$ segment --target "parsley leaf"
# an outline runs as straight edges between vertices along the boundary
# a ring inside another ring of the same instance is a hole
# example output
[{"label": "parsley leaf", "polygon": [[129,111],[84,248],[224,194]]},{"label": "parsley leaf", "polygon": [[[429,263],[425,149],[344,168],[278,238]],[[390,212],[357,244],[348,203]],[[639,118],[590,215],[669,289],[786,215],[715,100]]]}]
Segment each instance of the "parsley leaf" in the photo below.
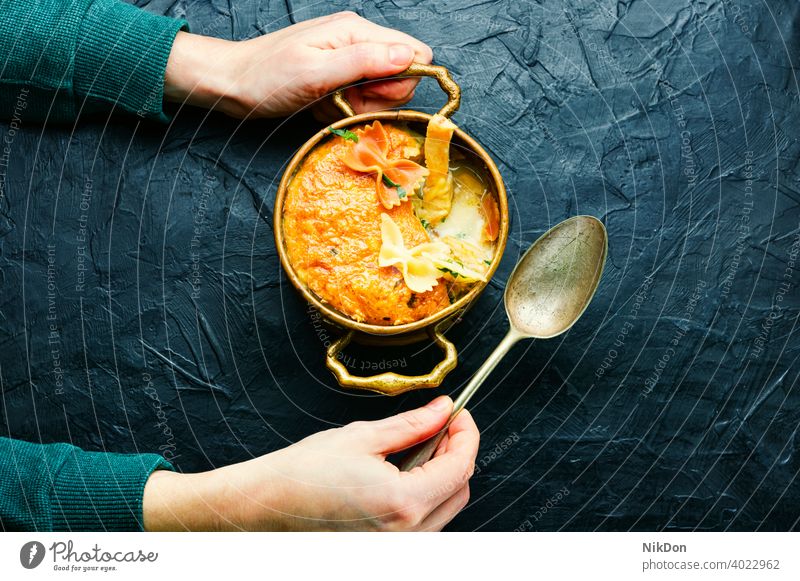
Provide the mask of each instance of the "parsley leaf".
[{"label": "parsley leaf", "polygon": [[387,186],[396,188],[399,199],[404,199],[408,196],[406,190],[397,183],[390,179],[387,175],[383,174],[383,181]]},{"label": "parsley leaf", "polygon": [[439,270],[443,272],[448,273],[455,279],[462,275],[459,273],[451,270],[445,267],[438,267]]},{"label": "parsley leaf", "polygon": [[426,219],[422,218],[423,219],[420,219],[422,225],[426,230],[429,229],[430,225],[428,221]]},{"label": "parsley leaf", "polygon": [[333,134],[343,138],[346,140],[352,141],[357,143],[359,140],[358,136],[353,132],[346,129],[335,129],[329,126],[328,131]]}]

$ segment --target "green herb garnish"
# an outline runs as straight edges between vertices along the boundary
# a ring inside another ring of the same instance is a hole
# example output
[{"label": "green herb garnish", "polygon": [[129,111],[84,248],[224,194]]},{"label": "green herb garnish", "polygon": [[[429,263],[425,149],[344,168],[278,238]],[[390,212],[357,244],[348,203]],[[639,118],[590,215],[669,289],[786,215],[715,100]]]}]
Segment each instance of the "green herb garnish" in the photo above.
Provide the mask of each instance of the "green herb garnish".
[{"label": "green herb garnish", "polygon": [[445,267],[438,267],[439,270],[446,273],[450,274],[453,278],[457,278],[462,275],[459,273],[449,269]]},{"label": "green herb garnish", "polygon": [[426,219],[422,218],[423,219],[420,219],[422,225],[426,230],[429,229],[430,225],[428,221]]},{"label": "green herb garnish", "polygon": [[489,260],[483,260],[484,264],[487,264],[485,265],[490,266],[492,262]]},{"label": "green herb garnish", "polygon": [[329,126],[328,131],[333,134],[343,138],[346,140],[352,141],[357,143],[359,140],[358,136],[353,132],[346,129],[335,129]]},{"label": "green herb garnish", "polygon": [[396,188],[399,199],[406,199],[407,194],[404,188],[399,185],[401,184],[396,183],[387,176],[388,175],[383,174],[383,180],[386,185],[390,187]]}]

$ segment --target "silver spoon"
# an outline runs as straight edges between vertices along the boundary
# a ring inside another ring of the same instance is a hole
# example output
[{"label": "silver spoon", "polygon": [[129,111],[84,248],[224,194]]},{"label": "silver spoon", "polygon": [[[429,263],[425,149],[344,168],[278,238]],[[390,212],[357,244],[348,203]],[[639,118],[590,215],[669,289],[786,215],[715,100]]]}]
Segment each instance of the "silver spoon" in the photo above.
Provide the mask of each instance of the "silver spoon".
[{"label": "silver spoon", "polygon": [[437,435],[411,448],[399,467],[407,471],[428,461],[447,432],[448,427],[500,361],[519,340],[529,338],[548,339],[564,333],[581,317],[595,293],[603,271],[607,253],[607,233],[603,224],[596,218],[584,215],[570,218],[556,225],[540,237],[521,258],[509,278],[504,295],[504,301],[510,325],[509,331],[473,377],[455,401],[451,416],[444,428]]}]

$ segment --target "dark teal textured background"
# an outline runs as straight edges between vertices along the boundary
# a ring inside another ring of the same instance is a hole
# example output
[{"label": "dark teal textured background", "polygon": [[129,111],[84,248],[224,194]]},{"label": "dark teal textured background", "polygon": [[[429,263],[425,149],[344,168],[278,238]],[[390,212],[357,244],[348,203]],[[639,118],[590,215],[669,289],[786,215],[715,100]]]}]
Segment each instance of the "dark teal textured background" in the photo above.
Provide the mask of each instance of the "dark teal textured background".
[{"label": "dark teal textured background", "polygon": [[[453,119],[481,142],[498,162],[509,192],[513,224],[503,265],[485,294],[449,335],[460,349],[460,364],[441,389],[391,399],[340,391],[323,365],[324,332],[288,284],[277,259],[270,227],[275,190],[285,162],[318,127],[306,114],[285,122],[242,123],[193,110],[179,111],[170,127],[124,118],[82,120],[76,127],[21,125],[12,138],[5,196],[0,207],[0,360],[2,432],[33,441],[69,441],[91,450],[162,452],[184,472],[218,466],[274,450],[316,431],[358,419],[379,418],[425,402],[436,393],[456,393],[506,330],[501,300],[504,281],[522,251],[551,225],[578,212],[602,217],[610,233],[609,261],[598,295],[582,320],[564,337],[516,347],[470,407],[483,433],[471,504],[451,525],[450,530],[782,530],[799,528],[800,506],[798,286],[800,282],[800,115],[797,68],[800,51],[800,5],[789,0],[467,2],[243,2],[148,2],[146,9],[188,19],[193,31],[238,40],[348,7],[381,24],[404,30],[429,43],[463,88],[463,106]],[[413,351],[379,352],[355,349],[348,351],[356,366],[412,358]],[[424,81],[411,106],[432,112],[443,102],[435,83]]]}]

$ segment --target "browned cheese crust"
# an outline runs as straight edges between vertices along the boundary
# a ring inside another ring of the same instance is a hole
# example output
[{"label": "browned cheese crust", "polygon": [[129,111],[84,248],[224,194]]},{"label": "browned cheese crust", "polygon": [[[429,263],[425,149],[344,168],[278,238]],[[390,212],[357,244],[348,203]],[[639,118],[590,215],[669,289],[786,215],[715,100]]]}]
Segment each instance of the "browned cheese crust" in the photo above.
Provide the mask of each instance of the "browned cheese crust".
[{"label": "browned cheese crust", "polygon": [[[406,247],[410,248],[428,241],[429,237],[414,213],[409,200],[387,211],[377,199],[375,176],[356,172],[348,168],[340,159],[351,143],[339,137],[331,137],[312,151],[304,160],[289,186],[284,208],[284,235],[289,259],[302,282],[322,300],[355,321],[378,325],[394,325],[412,322],[425,318],[447,307],[450,303],[445,286],[440,283],[427,293],[414,293],[407,287],[399,270],[394,267],[378,267],[378,257],[381,245],[381,213],[387,213],[400,228]],[[384,124],[390,139],[389,159],[401,157],[418,161],[421,154],[419,140],[394,125]]]}]

